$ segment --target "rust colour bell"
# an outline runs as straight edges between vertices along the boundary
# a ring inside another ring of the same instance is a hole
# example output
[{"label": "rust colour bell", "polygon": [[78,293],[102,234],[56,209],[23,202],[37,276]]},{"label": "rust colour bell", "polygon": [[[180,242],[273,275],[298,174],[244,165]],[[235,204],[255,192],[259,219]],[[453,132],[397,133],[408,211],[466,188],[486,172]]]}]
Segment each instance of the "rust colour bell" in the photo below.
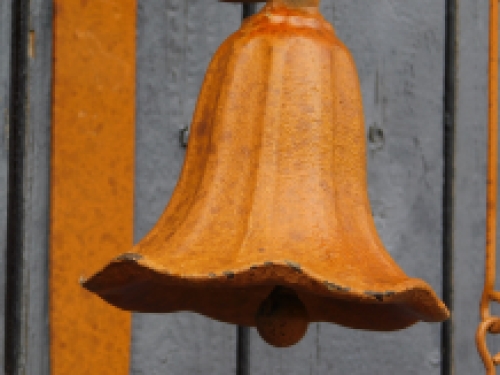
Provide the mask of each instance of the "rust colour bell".
[{"label": "rust colour bell", "polygon": [[247,326],[256,326],[264,339],[275,346],[290,346],[302,338],[309,322],[331,322],[358,329],[385,331],[403,329],[419,321],[438,322],[448,319],[449,311],[426,282],[406,276],[385,249],[374,227],[367,191],[365,132],[360,88],[353,58],[318,11],[317,0],[273,0],[251,18],[219,48],[208,69],[194,116],[186,159],[180,179],[168,207],[152,231],[131,251],[114,260],[85,283],[85,287],[117,307],[138,312],[164,312],[193,311],[217,320]]}]

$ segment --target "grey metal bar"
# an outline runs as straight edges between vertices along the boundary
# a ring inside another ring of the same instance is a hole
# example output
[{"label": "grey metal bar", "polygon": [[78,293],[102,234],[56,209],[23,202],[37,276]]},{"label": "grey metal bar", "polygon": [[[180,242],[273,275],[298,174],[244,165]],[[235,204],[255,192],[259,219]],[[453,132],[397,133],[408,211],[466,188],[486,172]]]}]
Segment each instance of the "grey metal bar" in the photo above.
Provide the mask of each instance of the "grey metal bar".
[{"label": "grey metal bar", "polygon": [[243,4],[242,9],[243,10],[242,14],[242,18],[244,19],[256,13],[257,9],[257,4],[253,3],[249,4]]},{"label": "grey metal bar", "polygon": [[25,146],[28,100],[28,74],[29,0],[12,1],[12,36],[10,98],[9,151],[8,193],[7,216],[6,288],[5,307],[5,375],[20,375],[25,373],[26,362],[24,354],[26,343],[25,325],[26,315],[24,299],[24,291],[26,278],[24,232],[24,221],[25,161],[26,152]]},{"label": "grey metal bar", "polygon": [[441,340],[441,375],[451,375],[453,371],[453,343],[453,327],[454,291],[453,287],[454,275],[453,269],[454,251],[453,237],[454,233],[454,185],[455,151],[456,113],[456,94],[457,90],[456,83],[457,61],[457,0],[446,0],[446,14],[445,57],[444,90],[444,171],[443,204],[443,279],[442,283],[443,291],[443,300],[452,313],[451,318],[442,325]]}]

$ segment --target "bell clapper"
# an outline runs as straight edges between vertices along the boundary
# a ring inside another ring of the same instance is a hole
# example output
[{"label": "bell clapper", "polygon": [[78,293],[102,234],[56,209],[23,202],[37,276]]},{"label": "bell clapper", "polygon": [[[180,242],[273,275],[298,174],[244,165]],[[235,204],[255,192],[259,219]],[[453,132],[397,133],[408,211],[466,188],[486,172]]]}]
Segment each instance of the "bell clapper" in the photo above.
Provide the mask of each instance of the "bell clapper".
[{"label": "bell clapper", "polygon": [[301,340],[305,335],[308,329],[309,321],[307,311],[304,305],[293,290],[285,287],[276,287],[268,297],[261,304],[255,318],[257,329],[262,339],[271,345],[280,348],[293,346]]}]

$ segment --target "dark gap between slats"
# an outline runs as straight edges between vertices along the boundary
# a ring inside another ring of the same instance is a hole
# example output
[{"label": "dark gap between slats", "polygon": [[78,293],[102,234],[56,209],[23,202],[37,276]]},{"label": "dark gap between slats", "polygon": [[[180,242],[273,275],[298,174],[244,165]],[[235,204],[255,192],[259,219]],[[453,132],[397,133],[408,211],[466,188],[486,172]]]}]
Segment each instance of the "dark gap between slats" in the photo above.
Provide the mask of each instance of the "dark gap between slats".
[{"label": "dark gap between slats", "polygon": [[452,313],[451,318],[442,325],[441,338],[441,375],[453,375],[453,326],[454,292],[453,284],[454,280],[453,232],[454,198],[454,179],[456,116],[456,94],[457,88],[456,83],[457,55],[456,51],[457,41],[457,0],[446,0],[445,38],[444,95],[444,177],[443,200],[443,256],[442,260],[443,268],[442,292],[444,301]]},{"label": "dark gap between slats", "polygon": [[7,221],[6,285],[5,310],[5,375],[20,375],[25,373],[24,347],[25,343],[25,310],[23,293],[25,269],[24,256],[24,189],[26,181],[24,177],[25,153],[25,142],[28,102],[27,90],[28,82],[28,45],[29,23],[29,0],[12,1],[12,48],[10,65],[11,69],[10,93],[9,154]]}]

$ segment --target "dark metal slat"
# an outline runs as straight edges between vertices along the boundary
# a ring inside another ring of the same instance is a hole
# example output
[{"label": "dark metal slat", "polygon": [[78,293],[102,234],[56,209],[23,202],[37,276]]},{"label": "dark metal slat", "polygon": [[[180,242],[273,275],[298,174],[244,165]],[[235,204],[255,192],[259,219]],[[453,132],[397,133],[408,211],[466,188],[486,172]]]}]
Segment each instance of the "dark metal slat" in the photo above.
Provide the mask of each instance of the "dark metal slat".
[{"label": "dark metal slat", "polygon": [[6,286],[5,313],[5,375],[18,375],[25,373],[25,359],[23,354],[25,349],[25,324],[26,316],[23,290],[24,292],[26,268],[24,258],[24,220],[25,164],[25,147],[28,101],[27,91],[28,83],[28,49],[29,27],[29,0],[12,1],[12,36],[10,96],[9,151],[7,222]]},{"label": "dark metal slat", "polygon": [[256,13],[257,8],[257,4],[251,3],[249,4],[243,4],[243,8],[242,17],[244,19]]},{"label": "dark metal slat", "polygon": [[454,186],[455,154],[456,112],[456,98],[457,88],[456,83],[457,61],[457,0],[446,0],[446,7],[445,63],[444,82],[444,176],[443,199],[443,286],[443,300],[452,313],[451,318],[442,324],[441,341],[441,353],[442,359],[441,371],[442,375],[451,375],[453,371],[453,328],[454,290],[453,286],[454,274],[454,256],[453,252],[454,246],[453,242],[454,230]]}]

